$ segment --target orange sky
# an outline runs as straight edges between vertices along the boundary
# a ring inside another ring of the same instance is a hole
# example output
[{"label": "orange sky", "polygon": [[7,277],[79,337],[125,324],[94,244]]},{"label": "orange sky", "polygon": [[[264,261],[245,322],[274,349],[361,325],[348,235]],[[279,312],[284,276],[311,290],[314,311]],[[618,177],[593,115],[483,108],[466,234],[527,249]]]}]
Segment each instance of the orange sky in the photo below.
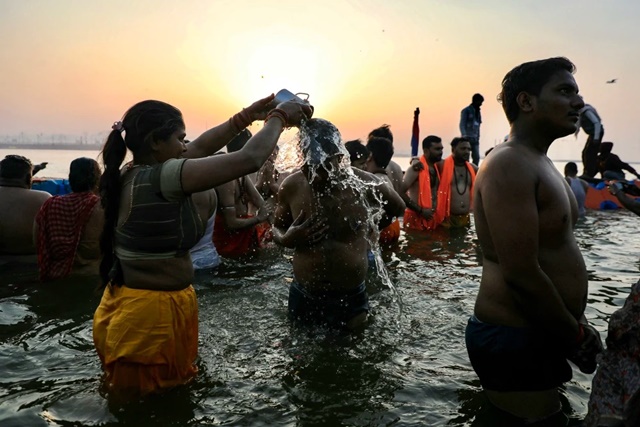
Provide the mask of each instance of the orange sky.
[{"label": "orange sky", "polygon": [[[640,161],[639,137],[631,125],[640,113],[638,106],[630,101],[640,96],[640,85],[633,80],[640,63],[637,47],[640,40],[636,19],[640,14],[640,2],[618,1],[612,6],[600,0],[567,1],[533,0],[503,1],[421,0],[299,1],[142,1],[0,0],[0,64],[0,134],[41,133],[83,134],[105,131],[135,102],[149,98],[165,100],[183,110],[190,137],[222,121],[252,101],[284,87],[296,92],[308,92],[319,116],[335,122],[345,139],[364,138],[370,129],[387,122],[394,132],[397,153],[408,150],[414,108],[421,107],[421,138],[433,132],[447,141],[458,134],[459,113],[476,91],[485,95],[481,133],[482,152],[501,140],[509,129],[496,97],[503,75],[520,62],[554,56],[565,55],[578,65],[576,79],[587,102],[594,104],[603,118],[606,139],[616,142],[615,152],[630,161]],[[584,136],[556,142],[549,153],[553,159],[578,159]],[[618,77],[617,84],[604,83]]]}]

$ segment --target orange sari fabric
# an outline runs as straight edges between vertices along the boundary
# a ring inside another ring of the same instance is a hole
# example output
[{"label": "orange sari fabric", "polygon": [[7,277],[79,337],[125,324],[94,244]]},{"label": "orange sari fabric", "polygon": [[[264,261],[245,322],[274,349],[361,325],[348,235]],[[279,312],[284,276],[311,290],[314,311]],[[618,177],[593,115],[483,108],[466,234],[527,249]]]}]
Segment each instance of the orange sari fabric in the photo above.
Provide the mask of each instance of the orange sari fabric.
[{"label": "orange sari fabric", "polygon": [[[428,163],[424,155],[419,158],[424,168],[420,171],[418,176],[419,184],[419,188],[418,205],[422,208],[432,208],[432,197],[429,167]],[[435,213],[432,219],[428,220],[416,212],[407,208],[404,213],[403,222],[404,226],[408,228],[425,231],[428,230],[434,230],[441,221],[438,221]],[[439,172],[436,167],[436,173],[438,174],[438,178],[440,179]]]},{"label": "orange sari fabric", "polygon": [[379,243],[385,245],[389,245],[394,243],[398,241],[400,234],[400,224],[398,219],[395,219],[390,225],[381,230],[379,238]]},{"label": "orange sari fabric", "polygon": [[[439,224],[450,217],[451,207],[451,187],[455,167],[453,155],[451,155],[444,160],[438,190],[436,215]],[[472,209],[473,204],[473,188],[475,181],[476,175],[475,171],[469,162],[465,162],[471,177],[471,185],[469,189],[470,195],[470,209]]]},{"label": "orange sari fabric", "polygon": [[186,383],[196,375],[198,370],[195,364],[198,348],[198,309],[196,295],[192,285],[180,291],[160,291],[133,289],[124,286],[107,285],[99,306],[94,314],[93,325],[93,339],[105,373],[105,383],[108,389],[121,395],[140,396],[155,392]]},{"label": "orange sari fabric", "polygon": [[[226,228],[223,215],[217,213],[214,224],[213,242],[216,249],[220,256],[231,258],[245,255],[262,246],[264,242],[269,240],[271,229],[269,223],[260,223],[255,226],[237,230],[230,230]],[[250,218],[254,215],[244,215],[240,218]]]}]

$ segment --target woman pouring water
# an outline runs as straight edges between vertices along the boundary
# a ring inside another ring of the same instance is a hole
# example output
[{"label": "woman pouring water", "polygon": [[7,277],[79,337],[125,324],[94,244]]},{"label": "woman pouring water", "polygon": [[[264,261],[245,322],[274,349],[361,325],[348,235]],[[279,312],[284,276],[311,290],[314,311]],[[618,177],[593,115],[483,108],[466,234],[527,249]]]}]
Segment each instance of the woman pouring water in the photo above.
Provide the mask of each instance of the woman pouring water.
[{"label": "woman pouring water", "polygon": [[[191,198],[191,194],[203,191],[258,170],[272,152],[284,127],[297,126],[312,114],[309,104],[290,101],[273,106],[274,94],[252,104],[223,123],[205,132],[187,145],[184,120],[179,109],[160,101],[143,101],[131,107],[121,120],[114,124],[101,153],[105,170],[100,182],[100,194],[105,213],[105,224],[101,242],[103,257],[100,272],[105,289],[99,306],[94,316],[93,331],[94,342],[105,373],[105,385],[125,400],[188,382],[197,373],[198,315],[196,296],[192,285],[193,271],[189,250],[203,235],[207,218],[200,218]],[[208,157],[222,148],[236,135],[256,120],[266,119],[264,127],[251,138],[241,150],[230,154]],[[133,153],[133,161],[121,168],[128,149]]]}]

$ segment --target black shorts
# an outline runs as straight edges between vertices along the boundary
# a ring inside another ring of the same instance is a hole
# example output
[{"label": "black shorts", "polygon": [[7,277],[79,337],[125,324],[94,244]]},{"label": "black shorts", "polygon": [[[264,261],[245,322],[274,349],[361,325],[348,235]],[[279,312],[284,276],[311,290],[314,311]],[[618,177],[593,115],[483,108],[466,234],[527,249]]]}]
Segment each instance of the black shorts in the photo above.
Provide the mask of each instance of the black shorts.
[{"label": "black shorts", "polygon": [[553,389],[572,379],[572,369],[568,362],[562,345],[540,330],[529,328],[504,326],[485,323],[472,316],[468,322],[465,335],[468,354],[472,365],[484,389],[503,392],[516,391],[539,391]]},{"label": "black shorts", "polygon": [[306,323],[325,324],[334,327],[345,327],[347,322],[363,312],[368,312],[370,308],[366,291],[365,284],[363,283],[353,289],[346,292],[327,292],[315,294],[311,294],[304,289],[294,280],[290,286],[288,304],[288,311],[290,319],[294,321],[301,321]]}]

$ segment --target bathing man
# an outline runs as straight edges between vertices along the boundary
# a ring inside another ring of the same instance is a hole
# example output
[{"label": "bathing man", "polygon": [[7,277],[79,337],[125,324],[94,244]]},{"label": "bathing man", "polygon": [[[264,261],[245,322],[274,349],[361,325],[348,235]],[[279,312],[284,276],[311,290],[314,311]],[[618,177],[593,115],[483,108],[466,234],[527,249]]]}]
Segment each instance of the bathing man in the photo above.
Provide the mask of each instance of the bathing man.
[{"label": "bathing man", "polygon": [[403,223],[405,228],[427,231],[433,231],[439,223],[436,217],[437,191],[440,180],[440,175],[435,165],[442,159],[443,147],[441,138],[430,134],[422,142],[423,154],[419,160],[423,168],[418,169],[413,167],[408,168],[404,176],[401,189],[401,194],[406,194],[404,199],[407,208],[404,213]]},{"label": "bathing man", "polygon": [[[49,193],[31,189],[33,166],[30,160],[22,156],[16,155],[7,155],[0,163],[0,255],[35,255],[36,251],[33,231],[35,218],[42,204],[51,197]],[[36,261],[34,256],[32,262]]]},{"label": "bathing man", "polygon": [[587,298],[588,277],[584,261],[573,234],[573,227],[578,217],[578,207],[569,186],[546,155],[554,140],[575,132],[583,102],[573,77],[574,65],[565,58],[552,58],[518,65],[505,76],[499,98],[511,127],[509,141],[496,147],[479,168],[474,195],[474,220],[483,255],[481,281],[474,312],[466,328],[466,343],[470,360],[490,401],[498,408],[527,421],[551,422],[550,418],[563,417],[557,388],[572,378],[572,370],[566,359],[571,359],[583,372],[591,373],[596,369],[595,356],[603,348],[598,332],[586,322],[584,315]]},{"label": "bathing man", "polygon": [[[354,329],[366,322],[369,305],[364,283],[368,268],[367,252],[370,243],[376,244],[377,234],[375,227],[381,228],[389,224],[393,217],[401,215],[404,209],[403,201],[390,185],[368,173],[348,166],[349,155],[343,145],[338,129],[330,122],[320,119],[310,119],[300,130],[301,147],[304,160],[301,170],[294,172],[284,180],[279,190],[274,225],[274,240],[281,245],[294,249],[293,262],[294,282],[290,285],[289,302],[289,314],[292,319],[328,324],[333,327]],[[371,218],[380,217],[378,225]]]}]

